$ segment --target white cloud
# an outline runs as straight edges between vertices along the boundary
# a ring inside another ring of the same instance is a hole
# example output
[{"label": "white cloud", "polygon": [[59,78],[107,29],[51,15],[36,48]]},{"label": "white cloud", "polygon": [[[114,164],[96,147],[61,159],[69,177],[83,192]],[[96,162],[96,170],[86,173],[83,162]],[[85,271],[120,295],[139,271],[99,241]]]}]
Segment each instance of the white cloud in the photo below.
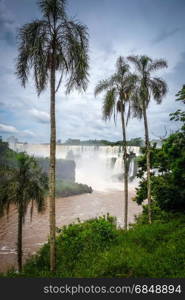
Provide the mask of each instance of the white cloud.
[{"label": "white cloud", "polygon": [[5,134],[13,134],[19,137],[35,137],[35,133],[34,133],[30,130],[27,129],[23,130],[19,130],[15,127],[10,125],[0,124],[0,133]]},{"label": "white cloud", "polygon": [[0,124],[0,133],[18,133],[18,130],[13,126],[2,124]]},{"label": "white cloud", "polygon": [[23,136],[27,136],[25,137],[30,136],[36,137],[34,136],[36,136],[35,133],[34,133],[30,130],[24,130],[21,132],[19,133]]},{"label": "white cloud", "polygon": [[35,118],[38,122],[43,123],[48,123],[50,119],[49,114],[46,112],[39,110],[35,108],[34,108],[30,110],[29,109],[29,114]]}]

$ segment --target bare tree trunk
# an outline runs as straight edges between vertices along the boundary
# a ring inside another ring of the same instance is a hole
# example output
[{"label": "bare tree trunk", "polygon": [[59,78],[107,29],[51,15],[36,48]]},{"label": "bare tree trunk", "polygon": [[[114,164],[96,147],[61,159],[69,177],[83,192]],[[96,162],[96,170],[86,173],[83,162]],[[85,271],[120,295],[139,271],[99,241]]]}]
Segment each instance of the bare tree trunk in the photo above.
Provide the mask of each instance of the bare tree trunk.
[{"label": "bare tree trunk", "polygon": [[18,228],[17,245],[17,255],[18,271],[21,272],[22,270],[22,232],[23,216],[23,212],[22,203],[19,204],[18,213]]},{"label": "bare tree trunk", "polygon": [[125,203],[124,214],[124,229],[127,230],[128,224],[128,169],[127,154],[127,150],[126,135],[126,131],[124,115],[124,106],[121,100],[121,118],[122,124],[123,142],[123,151],[124,169],[124,190],[125,200],[124,205]]},{"label": "bare tree trunk", "polygon": [[150,167],[151,163],[150,162],[150,144],[149,137],[148,124],[146,110],[146,106],[144,100],[143,103],[143,113],[144,119],[145,135],[145,139],[146,155],[147,173],[147,189],[148,207],[148,220],[150,224],[152,223],[151,208],[151,184]]},{"label": "bare tree trunk", "polygon": [[49,183],[49,205],[50,227],[50,271],[55,273],[56,269],[56,230],[55,209],[55,180],[56,158],[56,130],[55,109],[55,62],[54,53],[53,55],[51,64],[50,83],[50,127],[50,161]]}]

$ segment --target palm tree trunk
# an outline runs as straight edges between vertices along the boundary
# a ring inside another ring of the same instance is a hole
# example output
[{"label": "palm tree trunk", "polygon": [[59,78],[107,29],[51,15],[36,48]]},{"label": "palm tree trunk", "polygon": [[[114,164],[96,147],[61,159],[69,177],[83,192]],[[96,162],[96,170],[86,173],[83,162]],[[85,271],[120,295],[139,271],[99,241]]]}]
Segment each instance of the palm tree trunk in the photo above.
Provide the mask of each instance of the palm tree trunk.
[{"label": "palm tree trunk", "polygon": [[23,216],[23,212],[22,203],[20,203],[18,210],[18,228],[17,245],[17,255],[18,271],[21,272],[22,270],[22,230]]},{"label": "palm tree trunk", "polygon": [[124,212],[124,229],[127,230],[128,224],[128,171],[127,154],[127,150],[126,135],[126,131],[124,115],[124,106],[121,100],[121,119],[122,125],[123,143],[123,151],[124,169],[124,190],[125,200],[124,205],[125,203]]},{"label": "palm tree trunk", "polygon": [[151,184],[150,167],[150,147],[149,134],[148,125],[146,109],[145,101],[143,101],[143,113],[144,119],[145,135],[145,139],[146,155],[147,173],[147,189],[148,207],[148,219],[150,224],[152,223],[151,208]]},{"label": "palm tree trunk", "polygon": [[56,130],[55,109],[55,64],[54,53],[53,55],[51,64],[50,83],[50,127],[50,160],[50,164],[49,185],[49,205],[50,227],[50,268],[51,272],[55,272],[56,270],[56,243],[55,241],[56,237],[55,233],[56,231],[55,210],[55,180],[56,158]]}]

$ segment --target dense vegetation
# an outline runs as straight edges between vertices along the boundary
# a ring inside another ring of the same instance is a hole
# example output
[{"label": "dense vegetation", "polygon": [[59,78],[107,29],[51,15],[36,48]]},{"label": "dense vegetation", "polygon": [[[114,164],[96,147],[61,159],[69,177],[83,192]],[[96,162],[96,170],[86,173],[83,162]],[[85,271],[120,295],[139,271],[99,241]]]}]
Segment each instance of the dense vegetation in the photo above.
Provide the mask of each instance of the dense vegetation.
[{"label": "dense vegetation", "polygon": [[[166,213],[155,207],[154,211],[152,224],[148,225],[147,209],[145,209],[144,214],[138,218],[138,222],[128,231],[116,229],[115,219],[108,216],[108,218],[102,217],[82,223],[70,225],[61,229],[57,237],[57,270],[56,277],[141,277],[162,278],[185,277],[185,219],[184,215],[176,214]],[[14,277],[16,276],[29,277],[52,277],[53,275],[49,269],[49,242],[40,249],[37,255],[31,258],[25,265],[23,273],[18,275],[11,271],[6,275]]]},{"label": "dense vegetation", "polygon": [[[171,120],[174,121],[179,122],[181,125],[180,129],[176,132],[172,134],[167,138],[164,141],[161,149],[156,149],[155,144],[151,151],[151,162],[153,170],[151,177],[151,183],[152,190],[151,190],[153,201],[155,201],[161,209],[168,211],[185,211],[185,112],[179,109],[174,113],[170,113]],[[137,190],[136,200],[139,205],[147,198],[147,192],[145,175],[146,167],[146,156],[145,154],[138,160],[139,170],[138,175],[141,179],[140,184]],[[177,101],[184,103],[185,99],[183,98],[178,98]],[[181,91],[181,93],[184,91],[184,87]],[[143,149],[144,153],[146,151]],[[177,94],[180,95],[180,92]]]}]

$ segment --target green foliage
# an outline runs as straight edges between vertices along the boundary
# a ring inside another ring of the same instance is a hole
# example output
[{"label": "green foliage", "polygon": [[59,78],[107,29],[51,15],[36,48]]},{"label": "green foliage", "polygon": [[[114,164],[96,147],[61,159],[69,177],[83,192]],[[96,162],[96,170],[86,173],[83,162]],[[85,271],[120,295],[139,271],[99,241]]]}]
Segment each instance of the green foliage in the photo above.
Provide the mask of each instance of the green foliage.
[{"label": "green foliage", "polygon": [[136,189],[136,197],[133,199],[136,200],[137,204],[141,205],[140,204],[146,199],[147,199],[147,183],[146,179],[142,178],[139,183],[137,188]]},{"label": "green foliage", "polygon": [[[185,132],[185,111],[183,111],[180,109],[178,109],[175,113],[171,113],[170,116],[171,117],[170,120],[178,121],[183,123],[182,128],[181,126],[181,131],[184,132]],[[178,92],[176,96],[179,97],[175,100],[178,101],[180,102],[178,103],[182,103],[185,104],[185,85],[183,85],[182,89]]]},{"label": "green foliage", "polygon": [[[182,167],[169,172],[162,175],[155,176],[151,176],[151,192],[153,200],[158,204],[161,209],[173,211],[185,211],[185,189],[184,191],[185,181],[183,165]],[[139,184],[138,188],[136,188],[136,203],[141,204],[147,197],[147,184],[146,179],[142,179]]]},{"label": "green foliage", "polygon": [[[153,201],[151,206],[152,210],[152,223],[157,223],[161,224],[170,222],[172,220],[178,218],[179,214],[177,213],[167,212],[163,210],[159,207],[155,201]],[[136,223],[131,225],[133,228],[139,224],[148,224],[148,204],[142,206],[142,209],[143,207],[142,213],[135,217]]]},{"label": "green foliage", "polygon": [[57,180],[56,185],[56,196],[59,197],[66,197],[68,196],[81,194],[86,193],[92,193],[92,188],[85,184],[73,183],[75,182],[61,181]]},{"label": "green foliage", "polygon": [[[60,233],[57,238],[57,274],[63,274],[63,276],[73,276],[75,271],[79,276],[78,272],[81,272],[82,268],[84,273],[87,273],[89,268],[91,268],[93,262],[96,258],[96,255],[100,255],[104,250],[109,248],[112,243],[115,243],[118,236],[115,223],[115,219],[109,216],[105,217],[101,217],[97,219],[93,219],[82,223],[76,224],[72,224],[65,226],[59,230]],[[40,251],[38,255],[34,257],[25,265],[24,271],[26,275],[26,273],[35,272],[34,276],[38,274],[43,274],[43,271],[49,275],[49,244],[47,243]]]},{"label": "green foliage", "polygon": [[[164,159],[164,156],[160,149],[158,149],[156,148],[156,144],[152,145],[154,146],[150,146],[150,157],[151,167],[154,169],[156,169],[157,168],[159,172],[162,172],[166,170],[166,159]],[[145,173],[147,169],[146,164],[146,149],[145,147],[141,147],[140,151],[143,154],[138,157],[137,158],[138,169],[137,176],[139,178],[143,178],[144,174]],[[155,172],[153,169],[153,175]]]},{"label": "green foliage", "polygon": [[2,176],[4,172],[4,170],[7,170],[14,166],[15,166],[16,157],[16,153],[8,147],[8,143],[3,141],[0,138],[0,175]]},{"label": "green foliage", "polygon": [[184,84],[182,88],[176,95],[176,97],[179,97],[175,100],[178,101],[182,101],[185,105],[185,86]]},{"label": "green foliage", "polygon": [[18,207],[21,205],[23,208],[23,214],[25,214],[29,203],[35,201],[37,207],[40,212],[44,207],[44,200],[48,187],[48,180],[46,175],[42,172],[34,158],[22,152],[21,153],[17,153],[10,150],[6,147],[3,156],[4,154],[5,159],[4,163],[7,168],[3,168],[0,174],[0,214],[2,215],[6,211],[8,212],[10,204],[14,203]]},{"label": "green foliage", "polygon": [[[133,226],[130,230],[126,231],[120,229],[116,229],[115,220],[109,216],[87,221],[83,223],[73,224],[62,228],[57,238],[57,270],[56,277],[117,277],[131,277],[136,278],[140,277],[157,278],[185,278],[185,218],[183,214],[174,215],[163,212],[157,207],[153,207],[154,211],[154,221],[152,225],[145,224],[147,221],[147,207],[144,211],[142,218],[138,218],[138,223]],[[18,276],[27,277],[52,277],[53,275],[49,270],[49,244],[47,243],[41,249],[38,254],[30,259],[24,267],[23,273],[19,275],[11,272],[3,276],[9,276],[14,277]]]},{"label": "green foliage", "polygon": [[[178,132],[171,134],[164,142],[161,149],[156,149],[155,146],[150,149],[151,159],[151,166],[153,169],[151,179],[151,191],[153,200],[156,201],[160,208],[165,210],[178,211],[185,211],[185,119],[184,112],[179,109],[176,113],[170,114],[171,120],[180,121],[182,125]],[[146,170],[146,155],[143,149],[144,155],[139,158],[138,161],[139,170],[138,175],[141,179],[139,186],[136,191],[136,200],[138,204],[141,204],[143,200],[147,199],[146,188],[146,181],[144,177],[144,173]],[[155,169],[157,169],[157,174],[155,174]],[[178,99],[178,101],[182,101],[182,99]]]}]

